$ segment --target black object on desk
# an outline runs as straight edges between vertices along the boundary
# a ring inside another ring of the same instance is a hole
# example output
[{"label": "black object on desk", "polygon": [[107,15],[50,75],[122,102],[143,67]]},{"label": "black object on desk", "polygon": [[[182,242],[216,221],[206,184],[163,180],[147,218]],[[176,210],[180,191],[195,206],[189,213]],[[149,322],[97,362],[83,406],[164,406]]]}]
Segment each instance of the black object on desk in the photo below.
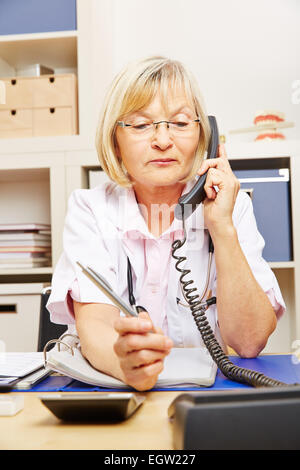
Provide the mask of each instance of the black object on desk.
[{"label": "black object on desk", "polygon": [[20,380],[18,377],[13,377],[15,378],[6,378],[8,379],[2,378],[4,379],[0,381],[0,393],[6,393],[11,392],[14,388],[15,384]]},{"label": "black object on desk", "polygon": [[99,392],[95,392],[91,394],[75,393],[68,394],[52,393],[48,395],[41,395],[40,398],[43,404],[58,418],[66,421],[81,422],[97,422],[110,423],[122,421],[129,418],[140,406],[145,399],[144,395],[129,393],[119,393],[111,392],[107,393]]},{"label": "black object on desk", "polygon": [[48,370],[43,367],[25,376],[8,378],[3,377],[0,381],[0,393],[5,393],[13,391],[20,390],[24,391],[32,389],[36,385],[41,382],[47,377],[51,374],[51,370]]},{"label": "black object on desk", "polygon": [[50,320],[50,314],[46,307],[49,298],[51,293],[51,287],[46,287],[43,291],[41,295],[40,314],[39,326],[38,345],[37,352],[43,352],[44,348],[48,341],[54,339],[59,338],[62,334],[66,332],[68,326],[52,323]]},{"label": "black object on desk", "polygon": [[300,449],[300,387],[295,385],[287,387],[249,389],[245,390],[220,392],[186,393],[179,395],[171,404],[168,410],[168,414],[172,421],[173,429],[173,444],[175,449],[194,450],[221,450],[225,449],[238,450],[283,450]]}]

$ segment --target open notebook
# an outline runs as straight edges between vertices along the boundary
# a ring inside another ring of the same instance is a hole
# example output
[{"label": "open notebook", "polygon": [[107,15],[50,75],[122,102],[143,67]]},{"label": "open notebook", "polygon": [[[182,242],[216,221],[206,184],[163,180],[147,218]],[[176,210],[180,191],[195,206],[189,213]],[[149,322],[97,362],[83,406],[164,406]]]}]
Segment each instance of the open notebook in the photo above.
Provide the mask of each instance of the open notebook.
[{"label": "open notebook", "polygon": [[[214,385],[217,369],[216,365],[205,348],[173,348],[164,361],[164,370],[159,376],[156,387],[210,386]],[[50,369],[85,383],[102,387],[111,388],[126,389],[131,388],[122,382],[93,368],[89,363],[82,355],[79,348],[75,347],[63,351],[55,348],[47,353],[45,351],[45,366]]]}]

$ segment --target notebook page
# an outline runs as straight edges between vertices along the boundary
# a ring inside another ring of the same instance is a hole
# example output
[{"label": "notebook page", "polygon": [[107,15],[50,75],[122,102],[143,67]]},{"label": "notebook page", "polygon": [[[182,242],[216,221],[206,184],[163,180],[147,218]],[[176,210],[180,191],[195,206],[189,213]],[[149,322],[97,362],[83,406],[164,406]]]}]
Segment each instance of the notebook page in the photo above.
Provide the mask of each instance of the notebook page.
[{"label": "notebook page", "polygon": [[0,377],[22,377],[44,366],[43,352],[0,352]]},{"label": "notebook page", "polygon": [[92,367],[89,363],[81,354],[79,349],[73,348],[74,354],[73,356],[69,351],[62,351],[54,350],[47,353],[47,365],[46,367],[78,380],[89,384],[114,388],[129,388],[126,384],[108,375],[104,374]]},{"label": "notebook page", "polygon": [[[203,348],[173,348],[165,360],[165,364],[163,372],[159,376],[156,386],[168,386],[185,385],[183,384],[209,386],[214,383],[217,367],[210,357],[208,352]],[[47,355],[47,367],[71,377],[75,379],[89,384],[114,388],[129,388],[124,383],[108,375],[102,373],[93,368],[81,354],[78,349],[74,349],[73,357],[69,351],[50,351]]]},{"label": "notebook page", "polygon": [[207,349],[202,347],[203,348],[173,348],[169,356],[166,357],[164,362],[165,366],[158,380],[157,385],[167,386],[186,385],[195,385],[210,386],[214,383],[217,370],[217,366],[211,357]]}]

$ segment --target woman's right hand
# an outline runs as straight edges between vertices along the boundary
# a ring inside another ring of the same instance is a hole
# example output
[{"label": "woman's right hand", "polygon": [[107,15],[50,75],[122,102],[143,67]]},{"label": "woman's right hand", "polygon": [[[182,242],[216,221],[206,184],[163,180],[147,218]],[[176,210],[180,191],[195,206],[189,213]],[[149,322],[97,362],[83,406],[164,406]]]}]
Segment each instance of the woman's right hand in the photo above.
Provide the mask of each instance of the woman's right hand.
[{"label": "woman's right hand", "polygon": [[139,391],[144,391],[153,388],[157,380],[158,376],[162,371],[164,358],[169,354],[173,344],[172,340],[163,334],[162,330],[154,328],[150,318],[147,312],[141,312],[138,318],[128,317],[119,317],[115,322],[114,326],[119,336],[114,345],[114,350],[120,362],[121,371],[123,375],[122,380],[127,384]]}]

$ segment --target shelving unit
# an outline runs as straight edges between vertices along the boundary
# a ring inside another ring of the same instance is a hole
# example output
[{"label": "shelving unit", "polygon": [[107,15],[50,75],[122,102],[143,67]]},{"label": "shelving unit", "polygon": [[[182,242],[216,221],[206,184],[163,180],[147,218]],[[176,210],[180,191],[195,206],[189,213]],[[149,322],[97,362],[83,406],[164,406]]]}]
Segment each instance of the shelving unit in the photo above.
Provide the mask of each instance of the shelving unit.
[{"label": "shelving unit", "polygon": [[[0,139],[0,210],[2,224],[10,218],[20,223],[30,220],[51,223],[52,233],[52,266],[25,270],[16,269],[10,270],[0,270],[0,283],[11,282],[30,282],[43,281],[50,282],[53,270],[62,250],[62,232],[67,204],[66,165],[69,153],[79,152],[83,161],[85,154],[93,148],[95,123],[92,110],[94,101],[93,93],[90,84],[90,77],[100,72],[91,69],[91,27],[93,15],[93,1],[77,0],[77,29],[73,31],[63,31],[27,34],[16,34],[0,36],[0,58],[7,62],[14,69],[31,64],[40,63],[53,68],[56,74],[73,73],[77,75],[78,85],[78,113],[79,135],[9,139]],[[97,165],[97,161],[93,161],[93,166]],[[0,62],[0,78],[1,76],[1,60]],[[100,77],[99,83],[100,87],[102,82]]]},{"label": "shelving unit", "polygon": [[[5,35],[0,37],[0,57],[13,68],[36,63],[40,63],[54,69],[55,74],[70,73],[76,73],[78,82],[78,106],[79,136],[94,139],[96,123],[95,119],[99,110],[94,94],[97,91],[97,99],[99,95],[99,88],[104,94],[104,89],[108,76],[111,77],[110,50],[102,51],[103,64],[94,63],[93,58],[96,54],[93,50],[93,34],[101,37],[102,31],[99,35],[93,20],[97,17],[97,26],[107,31],[107,22],[112,6],[104,0],[98,0],[103,3],[104,15],[98,18],[99,5],[95,8],[94,1],[77,0],[77,29],[73,31],[62,31],[42,33]],[[37,140],[28,138],[25,147],[34,153]],[[53,138],[45,142],[45,150],[56,145],[57,139]],[[61,143],[64,150],[65,142],[71,143],[72,139],[67,139]],[[3,141],[5,146],[5,141],[0,140],[0,151],[2,154]],[[76,138],[72,146],[77,145]],[[1,76],[1,60],[0,62],[0,78]],[[104,64],[104,71],[100,66]],[[16,142],[17,147],[21,142]],[[97,85],[98,90],[94,89]]]},{"label": "shelving unit", "polygon": [[[7,73],[1,74],[1,68],[6,61],[13,71],[24,66],[39,63],[52,68],[56,74],[74,73],[77,77],[78,89],[78,135],[11,139],[0,139],[0,214],[1,222],[10,221],[19,222],[30,221],[51,223],[52,266],[29,269],[0,269],[0,284],[2,288],[0,295],[0,302],[8,302],[10,290],[15,293],[14,297],[19,306],[15,314],[1,315],[1,340],[7,340],[9,346],[10,331],[18,318],[28,316],[27,331],[37,331],[39,319],[38,315],[40,298],[36,286],[42,286],[50,283],[54,267],[62,250],[62,233],[66,211],[67,197],[66,180],[68,155],[78,151],[83,162],[85,154],[94,148],[95,120],[97,104],[94,95],[94,91],[91,76],[97,81],[97,87],[103,88],[103,75],[99,66],[95,71],[91,58],[94,11],[95,1],[77,0],[77,29],[72,31],[61,31],[27,34],[17,34],[0,36],[0,75],[7,78]],[[34,350],[36,344],[29,341],[27,336],[19,346],[25,350]],[[35,286],[35,294],[27,292],[26,286]],[[105,23],[108,17],[102,17],[100,21],[100,29]],[[110,75],[110,69],[106,67],[107,74]],[[27,315],[30,310],[36,314]],[[3,67],[3,72],[8,70]]]},{"label": "shelving unit", "polygon": [[[227,153],[230,160],[243,160],[255,162],[256,167],[260,168],[261,162],[269,160],[272,167],[272,161],[279,159],[284,162],[288,159],[290,171],[291,197],[291,214],[293,253],[293,260],[285,262],[275,262],[269,263],[279,283],[284,299],[286,303],[287,311],[278,324],[277,328],[271,337],[264,352],[287,352],[292,351],[294,341],[300,338],[300,231],[300,208],[299,204],[300,198],[300,188],[299,184],[300,172],[300,141],[283,141],[281,142],[262,142],[226,144]],[[276,207],[274,207],[274,217],[276,217]]]},{"label": "shelving unit", "polygon": [[[60,152],[19,154],[11,154],[7,159],[7,154],[3,153],[0,149],[0,207],[2,223],[14,222],[21,223],[29,221],[43,223],[50,223],[52,230],[52,262],[56,262],[61,251],[61,232],[64,222],[66,204],[65,199],[65,180],[64,153]],[[38,281],[51,281],[52,267],[36,268],[25,270],[0,270],[0,282],[5,282],[22,277],[22,282],[30,282],[40,274]]]},{"label": "shelving unit", "polygon": [[54,69],[56,73],[63,73],[68,72],[77,73],[77,41],[78,35],[77,31],[64,31],[66,32],[41,33],[14,35],[0,36],[0,57],[16,69],[25,65],[39,63],[44,64]]}]

